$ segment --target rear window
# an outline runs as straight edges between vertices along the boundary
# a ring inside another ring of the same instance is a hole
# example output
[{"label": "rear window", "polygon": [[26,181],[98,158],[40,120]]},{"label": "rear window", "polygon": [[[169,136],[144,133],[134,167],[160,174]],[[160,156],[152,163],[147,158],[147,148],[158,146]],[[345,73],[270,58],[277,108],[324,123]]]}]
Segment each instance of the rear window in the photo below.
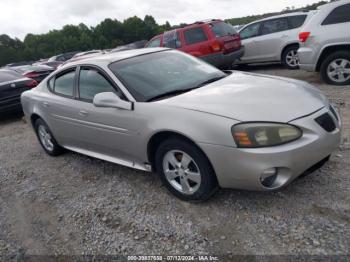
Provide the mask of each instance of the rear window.
[{"label": "rear window", "polygon": [[217,22],[219,23],[215,23],[208,25],[210,26],[212,31],[217,38],[229,35],[233,35],[237,34],[237,32],[232,25],[230,25],[224,22]]},{"label": "rear window", "polygon": [[196,27],[198,28],[189,29],[184,32],[184,35],[186,43],[190,45],[191,44],[195,44],[201,42],[207,41],[208,39],[204,31],[201,27]]},{"label": "rear window", "polygon": [[322,25],[326,25],[342,23],[350,22],[350,4],[345,4],[347,5],[340,6],[334,9],[323,22]]},{"label": "rear window", "polygon": [[305,15],[297,15],[299,16],[294,16],[288,17],[289,22],[291,30],[292,29],[293,29],[301,27],[304,23],[306,19],[307,16]]},{"label": "rear window", "polygon": [[21,75],[14,71],[10,70],[1,70],[0,73],[0,83],[5,82],[7,82],[15,80],[22,78],[24,78]]}]

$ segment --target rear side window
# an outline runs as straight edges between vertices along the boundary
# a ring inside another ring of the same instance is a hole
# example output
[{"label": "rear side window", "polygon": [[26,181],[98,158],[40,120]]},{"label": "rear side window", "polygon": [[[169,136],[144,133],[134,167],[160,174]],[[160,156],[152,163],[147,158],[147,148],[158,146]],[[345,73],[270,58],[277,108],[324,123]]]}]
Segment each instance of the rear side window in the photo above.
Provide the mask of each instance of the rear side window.
[{"label": "rear side window", "polygon": [[350,4],[345,4],[347,5],[340,6],[334,9],[323,22],[322,25],[326,25],[342,23],[350,22]]},{"label": "rear side window", "polygon": [[304,23],[306,19],[307,16],[305,15],[297,15],[299,16],[294,16],[288,17],[289,22],[290,26],[290,29],[293,29],[301,27]]},{"label": "rear side window", "polygon": [[217,38],[229,35],[233,35],[237,34],[237,33],[233,26],[228,24],[224,22],[218,22],[208,25],[210,26],[212,31]]},{"label": "rear side window", "polygon": [[115,92],[114,88],[110,83],[101,73],[94,69],[85,68],[80,71],[79,82],[79,97],[84,100],[92,101],[96,94],[102,93],[105,92]]},{"label": "rear side window", "polygon": [[241,39],[246,39],[258,36],[259,35],[260,23],[258,23],[250,25],[243,29],[240,33]]},{"label": "rear side window", "polygon": [[72,97],[73,95],[74,86],[75,76],[75,69],[70,71],[69,71],[62,74],[56,77],[54,85],[54,92],[61,95]]},{"label": "rear side window", "polygon": [[15,80],[22,78],[24,78],[20,74],[14,71],[8,70],[1,70],[0,73],[0,83],[5,82],[7,82]]},{"label": "rear side window", "polygon": [[275,33],[283,31],[288,30],[288,24],[287,19],[283,18],[281,18],[279,19],[270,20],[265,22],[264,22],[262,27],[261,34],[264,35]]},{"label": "rear side window", "polygon": [[150,48],[155,47],[160,47],[161,42],[161,38],[159,37],[155,39],[150,42],[148,42],[150,43],[146,46]]},{"label": "rear side window", "polygon": [[197,28],[189,29],[184,32],[184,35],[186,43],[190,45],[202,42],[209,40],[208,39],[203,29],[204,28],[198,27]]},{"label": "rear side window", "polygon": [[163,46],[166,47],[176,49],[181,47],[181,43],[179,33],[177,30],[172,30],[174,31],[171,31],[164,33],[163,38]]}]

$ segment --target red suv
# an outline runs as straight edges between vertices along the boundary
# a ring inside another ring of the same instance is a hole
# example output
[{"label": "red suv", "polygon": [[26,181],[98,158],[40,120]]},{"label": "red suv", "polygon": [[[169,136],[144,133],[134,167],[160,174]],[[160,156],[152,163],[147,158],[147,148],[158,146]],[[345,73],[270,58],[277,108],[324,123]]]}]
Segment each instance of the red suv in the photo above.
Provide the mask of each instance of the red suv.
[{"label": "red suv", "polygon": [[234,61],[242,57],[244,53],[244,49],[241,44],[241,40],[239,35],[232,26],[220,20],[212,20],[208,21],[199,22],[177,29],[168,31],[151,39],[146,45],[146,47],[163,47],[174,48],[182,51],[202,59],[207,62],[217,67],[222,68],[231,67]]}]

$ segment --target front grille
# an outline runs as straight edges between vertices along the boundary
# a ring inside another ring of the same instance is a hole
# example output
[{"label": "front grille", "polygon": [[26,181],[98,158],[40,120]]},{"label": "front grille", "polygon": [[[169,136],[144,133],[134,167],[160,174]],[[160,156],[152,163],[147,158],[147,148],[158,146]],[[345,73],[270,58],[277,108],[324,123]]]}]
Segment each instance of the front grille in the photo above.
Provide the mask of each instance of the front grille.
[{"label": "front grille", "polygon": [[320,125],[320,126],[328,132],[333,132],[336,128],[336,126],[333,119],[329,114],[330,113],[325,113],[314,120]]}]

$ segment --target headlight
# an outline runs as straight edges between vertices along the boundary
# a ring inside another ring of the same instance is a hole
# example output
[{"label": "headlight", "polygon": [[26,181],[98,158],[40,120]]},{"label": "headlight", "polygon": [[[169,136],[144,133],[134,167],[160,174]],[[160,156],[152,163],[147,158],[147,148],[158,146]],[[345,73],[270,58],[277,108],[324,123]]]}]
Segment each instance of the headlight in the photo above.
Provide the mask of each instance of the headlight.
[{"label": "headlight", "polygon": [[299,139],[302,135],[302,131],[298,127],[287,124],[269,123],[242,123],[244,124],[239,124],[232,127],[232,134],[234,139],[236,143],[239,148],[251,148],[268,147],[275,146],[287,143]]}]

